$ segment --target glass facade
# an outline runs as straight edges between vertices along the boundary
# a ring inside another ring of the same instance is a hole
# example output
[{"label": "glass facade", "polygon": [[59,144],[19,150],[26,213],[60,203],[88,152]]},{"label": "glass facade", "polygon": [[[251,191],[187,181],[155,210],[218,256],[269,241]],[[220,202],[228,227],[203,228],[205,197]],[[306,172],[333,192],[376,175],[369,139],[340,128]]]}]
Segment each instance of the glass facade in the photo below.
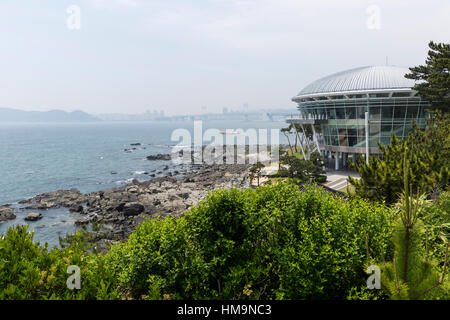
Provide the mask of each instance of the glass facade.
[{"label": "glass facade", "polygon": [[365,147],[365,111],[369,112],[369,147],[378,148],[377,143],[388,144],[392,133],[401,138],[406,138],[411,131],[414,120],[421,127],[425,127],[424,111],[429,105],[427,101],[415,96],[409,96],[411,93],[394,93],[390,98],[388,93],[380,93],[376,94],[368,94],[352,95],[347,97],[333,96],[323,99],[317,98],[299,102],[299,110],[304,117],[312,117],[319,120],[320,143],[325,146],[358,147]]}]

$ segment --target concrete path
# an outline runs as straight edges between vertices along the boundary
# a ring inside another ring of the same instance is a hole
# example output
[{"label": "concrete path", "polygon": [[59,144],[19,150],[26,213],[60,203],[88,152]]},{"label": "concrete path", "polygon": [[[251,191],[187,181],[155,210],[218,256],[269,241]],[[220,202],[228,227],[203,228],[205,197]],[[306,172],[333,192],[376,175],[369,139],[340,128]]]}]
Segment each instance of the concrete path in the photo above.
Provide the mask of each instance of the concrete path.
[{"label": "concrete path", "polygon": [[347,178],[350,176],[354,178],[359,179],[360,177],[358,173],[353,171],[327,171],[326,176],[327,174],[327,181],[324,185],[330,188],[335,190],[339,190],[347,186],[348,184]]},{"label": "concrete path", "polygon": [[[323,185],[335,190],[339,190],[347,186],[348,184],[347,178],[350,176],[354,178],[359,179],[360,177],[358,173],[353,171],[345,170],[340,171],[330,170],[326,170],[327,181]],[[260,183],[264,182],[268,180],[266,176],[274,173],[278,171],[278,164],[274,163],[262,169],[262,176],[260,179]]]}]

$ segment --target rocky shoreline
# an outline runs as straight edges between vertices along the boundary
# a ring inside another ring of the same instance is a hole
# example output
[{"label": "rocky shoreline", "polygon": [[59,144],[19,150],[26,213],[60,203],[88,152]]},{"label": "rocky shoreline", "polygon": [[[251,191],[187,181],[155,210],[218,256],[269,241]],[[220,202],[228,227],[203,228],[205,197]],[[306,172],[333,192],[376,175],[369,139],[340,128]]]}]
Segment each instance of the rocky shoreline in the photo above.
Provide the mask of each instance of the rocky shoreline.
[{"label": "rocky shoreline", "polygon": [[[199,203],[211,191],[218,189],[235,187],[244,188],[249,186],[247,177],[250,164],[216,164],[214,165],[201,165],[193,166],[191,172],[184,176],[176,177],[169,173],[165,176],[142,182],[134,180],[129,184],[116,188],[84,194],[77,189],[59,190],[43,194],[18,202],[25,210],[49,210],[53,208],[66,208],[72,213],[80,216],[74,223],[79,226],[94,223],[101,223],[104,232],[98,233],[96,241],[104,239],[108,240],[121,241],[127,239],[139,223],[148,218],[163,217],[167,216],[180,217],[191,207]],[[0,222],[15,219],[14,209],[9,205],[0,206]],[[29,221],[34,221],[42,216],[32,212],[27,217]]]}]

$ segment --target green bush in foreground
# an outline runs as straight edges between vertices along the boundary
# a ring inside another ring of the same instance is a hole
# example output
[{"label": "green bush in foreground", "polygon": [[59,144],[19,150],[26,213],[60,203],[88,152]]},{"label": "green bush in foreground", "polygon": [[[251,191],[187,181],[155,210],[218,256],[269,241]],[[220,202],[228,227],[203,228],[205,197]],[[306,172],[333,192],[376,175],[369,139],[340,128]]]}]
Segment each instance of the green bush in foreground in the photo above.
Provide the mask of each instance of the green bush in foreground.
[{"label": "green bush in foreground", "polygon": [[[103,257],[99,255],[86,254],[82,243],[75,240],[71,245],[63,249],[55,248],[49,251],[47,245],[43,246],[38,243],[33,242],[33,233],[27,233],[27,226],[19,226],[14,229],[10,228],[7,233],[0,241],[0,300],[8,299],[23,300],[40,299],[38,300],[55,299],[115,299],[119,297],[113,284],[113,279],[105,266]],[[81,290],[69,290],[66,283],[69,276],[66,269],[71,265],[75,265],[81,268]]]},{"label": "green bush in foreground", "polygon": [[[344,200],[336,197],[317,186],[307,186],[304,192],[290,181],[245,190],[227,189],[214,192],[179,219],[170,218],[147,220],[140,225],[126,242],[112,246],[107,255],[86,253],[81,234],[73,238],[69,247],[53,250],[32,241],[32,235],[23,227],[11,229],[0,240],[0,299],[272,299],[373,299],[386,298],[383,291],[366,289],[368,275],[364,272],[370,261],[392,261],[394,249],[391,242],[395,213],[393,209],[359,199]],[[68,265],[78,265],[81,269],[81,290],[68,290],[66,285]],[[436,224],[441,215],[431,204],[427,209],[430,214],[426,224]],[[437,230],[434,238],[430,236],[429,249],[430,255],[439,243]]]},{"label": "green bush in foreground", "polygon": [[441,271],[434,257],[430,255],[429,248],[429,239],[428,234],[425,234],[426,228],[421,220],[422,212],[425,208],[425,194],[421,195],[416,198],[412,197],[412,187],[409,183],[407,174],[409,169],[407,161],[404,165],[404,190],[401,196],[398,204],[399,212],[397,220],[394,226],[393,237],[393,242],[395,247],[393,261],[382,264],[382,279],[383,289],[389,293],[391,299],[411,299],[415,300],[422,299],[450,299],[450,286],[447,277],[448,251],[449,247],[447,239],[444,234],[443,239],[445,247],[444,257],[442,261],[443,266]]},{"label": "green bush in foreground", "polygon": [[107,260],[120,282],[120,286],[128,289],[129,294],[135,298],[147,297],[153,299],[245,299],[345,299],[353,287],[365,286],[367,276],[364,272],[367,259],[367,247],[372,257],[383,258],[388,250],[392,212],[383,206],[370,204],[361,200],[344,201],[335,197],[316,186],[307,187],[306,192],[301,192],[296,185],[287,182],[243,191],[235,189],[215,191],[204,201],[177,220],[171,219],[147,221],[140,225],[127,243],[114,247],[108,255]]},{"label": "green bush in foreground", "polygon": [[430,245],[428,247],[430,256],[435,257],[437,261],[441,262],[440,265],[442,267],[445,260],[445,255],[447,243],[450,238],[450,192],[448,191],[442,193],[436,201],[430,203],[430,202],[425,203],[419,218],[423,221],[425,230],[424,231]]}]

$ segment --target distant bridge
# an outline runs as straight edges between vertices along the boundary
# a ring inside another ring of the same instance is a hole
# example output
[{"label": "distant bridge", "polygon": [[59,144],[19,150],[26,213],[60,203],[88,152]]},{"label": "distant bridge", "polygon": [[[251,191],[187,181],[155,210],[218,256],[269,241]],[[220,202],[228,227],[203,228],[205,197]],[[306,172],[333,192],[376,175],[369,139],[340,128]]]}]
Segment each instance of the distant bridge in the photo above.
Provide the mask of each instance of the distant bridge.
[{"label": "distant bridge", "polygon": [[212,120],[235,120],[247,122],[248,121],[285,121],[287,116],[297,112],[298,111],[289,109],[287,110],[263,111],[245,112],[214,113],[209,114],[195,115],[190,115],[176,116],[168,117],[167,120],[182,121],[186,121],[201,120],[205,121]]}]

